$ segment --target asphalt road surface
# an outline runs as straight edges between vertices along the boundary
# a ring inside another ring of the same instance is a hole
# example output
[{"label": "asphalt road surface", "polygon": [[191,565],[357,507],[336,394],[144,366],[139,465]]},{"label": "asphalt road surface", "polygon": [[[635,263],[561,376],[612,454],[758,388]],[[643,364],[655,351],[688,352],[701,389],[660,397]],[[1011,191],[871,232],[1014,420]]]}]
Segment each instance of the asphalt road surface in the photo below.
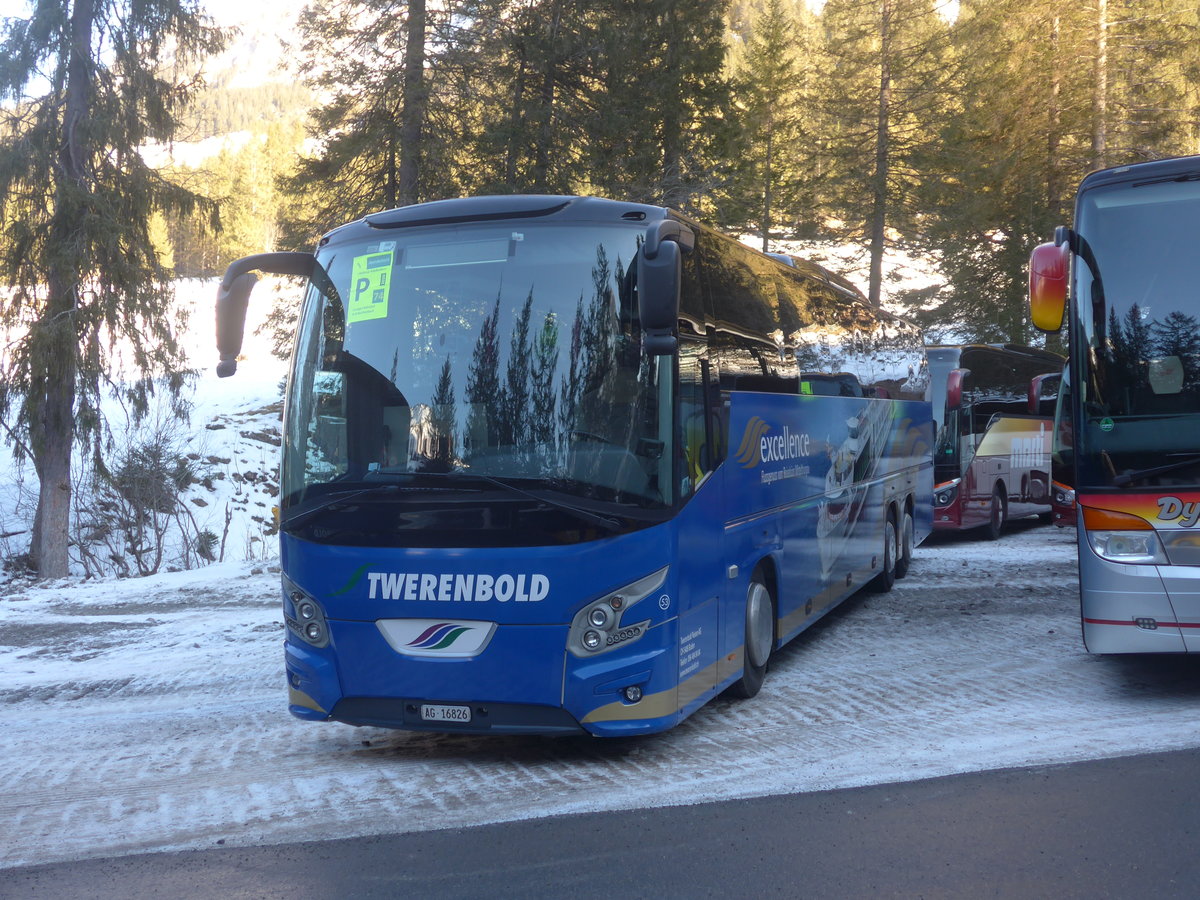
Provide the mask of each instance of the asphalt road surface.
[{"label": "asphalt road surface", "polygon": [[1200,749],[1053,766],[1006,770],[860,788],[684,806],[554,817],[486,826],[307,843],[133,856],[12,869],[0,873],[0,897],[374,898],[871,897],[957,898],[1196,897],[1200,882]]}]

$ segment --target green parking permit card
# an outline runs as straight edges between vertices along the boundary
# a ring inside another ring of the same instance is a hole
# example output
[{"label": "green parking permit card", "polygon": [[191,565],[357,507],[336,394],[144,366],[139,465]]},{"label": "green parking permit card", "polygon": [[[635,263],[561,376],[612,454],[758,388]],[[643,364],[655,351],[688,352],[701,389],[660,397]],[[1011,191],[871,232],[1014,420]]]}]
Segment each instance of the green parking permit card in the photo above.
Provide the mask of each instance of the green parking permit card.
[{"label": "green parking permit card", "polygon": [[393,258],[393,251],[389,250],[355,257],[352,262],[352,285],[347,314],[347,323],[384,318],[388,315],[388,297]]}]

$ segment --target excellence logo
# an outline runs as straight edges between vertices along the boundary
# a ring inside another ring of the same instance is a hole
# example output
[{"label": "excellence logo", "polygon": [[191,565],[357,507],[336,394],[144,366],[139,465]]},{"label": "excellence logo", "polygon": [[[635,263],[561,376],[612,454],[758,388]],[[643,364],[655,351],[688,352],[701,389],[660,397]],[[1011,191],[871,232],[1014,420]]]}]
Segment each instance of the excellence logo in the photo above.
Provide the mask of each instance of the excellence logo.
[{"label": "excellence logo", "polygon": [[[764,484],[808,475],[811,468],[807,465],[794,465],[795,461],[808,457],[811,453],[812,438],[805,432],[794,432],[785,424],[779,433],[772,433],[772,427],[760,417],[754,416],[748,421],[740,444],[735,456],[736,461],[746,470],[762,465],[761,479]],[[768,472],[767,464],[774,464]]]},{"label": "excellence logo", "polygon": [[758,416],[752,416],[748,422],[738,449],[735,455],[736,460],[745,468],[749,469],[760,464],[763,458],[762,453],[762,443],[770,429],[770,425]]}]

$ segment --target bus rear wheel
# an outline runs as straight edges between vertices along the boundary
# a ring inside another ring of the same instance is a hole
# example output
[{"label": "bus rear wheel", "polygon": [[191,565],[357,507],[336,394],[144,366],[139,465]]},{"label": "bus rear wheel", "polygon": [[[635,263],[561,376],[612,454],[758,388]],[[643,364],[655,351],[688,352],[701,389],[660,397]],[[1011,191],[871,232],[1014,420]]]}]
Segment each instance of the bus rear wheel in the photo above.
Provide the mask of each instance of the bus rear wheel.
[{"label": "bus rear wheel", "polygon": [[882,556],[882,567],[878,574],[867,584],[867,588],[873,592],[884,593],[891,591],[897,577],[898,546],[899,532],[894,511],[889,510],[884,527],[884,538]]},{"label": "bus rear wheel", "polygon": [[769,660],[774,648],[774,602],[760,569],[756,569],[748,586],[745,610],[745,636],[743,644],[743,673],[740,679],[731,685],[727,692],[733,697],[747,699],[754,697],[759,691],[764,681]]},{"label": "bus rear wheel", "polygon": [[895,566],[895,578],[904,578],[908,573],[911,563],[915,547],[914,522],[911,512],[907,508],[903,511],[900,529],[898,553]]}]

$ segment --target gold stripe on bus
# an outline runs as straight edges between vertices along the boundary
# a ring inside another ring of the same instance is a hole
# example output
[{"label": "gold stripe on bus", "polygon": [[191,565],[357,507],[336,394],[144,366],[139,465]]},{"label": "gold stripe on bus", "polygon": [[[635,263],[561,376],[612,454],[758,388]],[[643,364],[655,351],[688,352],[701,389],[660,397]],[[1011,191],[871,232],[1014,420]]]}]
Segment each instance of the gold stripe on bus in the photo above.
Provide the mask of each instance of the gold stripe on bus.
[{"label": "gold stripe on bus", "polygon": [[819,614],[837,604],[848,590],[855,590],[861,587],[866,581],[858,581],[871,571],[866,569],[863,573],[852,573],[851,588],[847,588],[842,582],[830,586],[811,598],[811,611],[806,611],[807,604],[800,606],[784,617],[778,620],[778,635],[786,636],[811,616]]},{"label": "gold stripe on bus", "polygon": [[[583,724],[658,718],[674,714],[718,684],[717,673],[726,659],[722,659],[698,671],[674,688],[645,696],[637,704],[629,704],[618,701],[603,705],[591,711],[581,720]],[[741,659],[740,648],[735,657]]]},{"label": "gold stripe on bus", "polygon": [[315,700],[305,693],[289,685],[288,687],[289,697],[289,704],[310,709],[320,713],[328,713]]}]

